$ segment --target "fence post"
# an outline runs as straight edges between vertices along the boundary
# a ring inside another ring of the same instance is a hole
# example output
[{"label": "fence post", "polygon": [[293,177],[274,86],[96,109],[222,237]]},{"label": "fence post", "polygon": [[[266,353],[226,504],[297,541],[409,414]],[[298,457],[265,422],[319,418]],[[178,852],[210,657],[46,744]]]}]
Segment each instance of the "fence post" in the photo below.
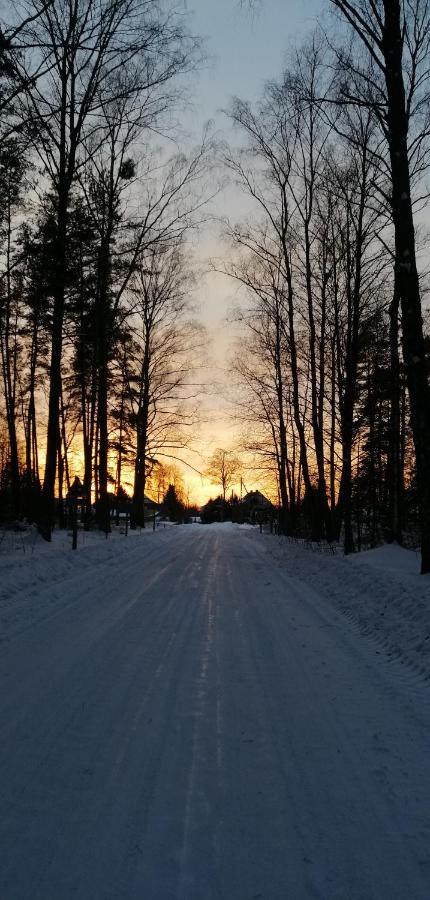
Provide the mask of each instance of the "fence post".
[{"label": "fence post", "polygon": [[78,521],[77,520],[77,504],[75,500],[72,505],[72,550],[76,550],[77,548]]}]

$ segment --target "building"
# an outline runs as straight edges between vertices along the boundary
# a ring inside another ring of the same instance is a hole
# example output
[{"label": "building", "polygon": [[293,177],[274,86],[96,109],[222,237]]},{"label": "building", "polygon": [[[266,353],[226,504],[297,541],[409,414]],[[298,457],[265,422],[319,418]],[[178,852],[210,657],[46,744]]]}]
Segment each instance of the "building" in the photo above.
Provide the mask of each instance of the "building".
[{"label": "building", "polygon": [[259,491],[255,490],[247,493],[240,502],[240,508],[242,520],[253,523],[259,523],[270,520],[276,515],[276,509],[269,499]]}]

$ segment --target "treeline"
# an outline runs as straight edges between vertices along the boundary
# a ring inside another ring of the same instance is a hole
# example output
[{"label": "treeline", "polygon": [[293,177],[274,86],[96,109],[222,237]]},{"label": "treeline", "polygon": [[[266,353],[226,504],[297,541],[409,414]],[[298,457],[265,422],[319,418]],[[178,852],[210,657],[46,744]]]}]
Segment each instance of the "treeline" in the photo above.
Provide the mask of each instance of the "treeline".
[{"label": "treeline", "polygon": [[82,477],[88,525],[95,505],[98,526],[109,530],[110,493],[118,493],[124,480],[131,482],[134,523],[143,522],[145,481],[164,458],[177,455],[187,442],[187,428],[195,422],[196,406],[191,374],[204,338],[193,318],[190,300],[194,279],[187,240],[201,217],[210,148],[207,138],[197,150],[172,154],[171,147],[178,145],[176,120],[186,79],[202,57],[199,41],[189,32],[185,14],[179,7],[154,0],[31,0],[14,6],[15,22],[3,23],[0,34],[0,338],[1,366],[0,419],[0,515],[4,518],[32,517],[48,540],[69,488],[72,460]]},{"label": "treeline", "polygon": [[[430,444],[429,345],[423,324],[422,307],[425,290],[426,235],[416,229],[428,207],[430,35],[429,4],[389,2],[339,2],[332,35],[319,32],[293,55],[281,78],[267,85],[260,102],[255,105],[236,99],[229,113],[243,141],[240,151],[226,150],[226,164],[249,200],[249,218],[226,229],[231,259],[220,267],[244,288],[247,299],[237,313],[242,330],[235,360],[246,445],[262,468],[276,472],[283,531],[310,533],[314,539],[343,540],[347,554],[366,544],[421,537],[423,573],[430,571],[430,470],[427,459]],[[420,276],[417,260],[420,253],[423,262]]]}]

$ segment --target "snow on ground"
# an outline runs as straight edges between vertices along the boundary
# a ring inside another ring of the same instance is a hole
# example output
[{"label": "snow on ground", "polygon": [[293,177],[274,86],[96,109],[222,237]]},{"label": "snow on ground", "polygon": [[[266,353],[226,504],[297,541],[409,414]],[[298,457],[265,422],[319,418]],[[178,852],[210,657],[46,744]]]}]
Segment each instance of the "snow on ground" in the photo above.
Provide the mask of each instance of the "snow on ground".
[{"label": "snow on ground", "polygon": [[[388,655],[400,658],[425,677],[430,677],[430,576],[420,576],[420,554],[394,545],[388,545],[345,558],[339,551],[335,556],[312,551],[302,543],[290,543],[284,538],[259,534],[259,527],[247,525],[237,526],[227,522],[212,526],[218,533],[251,532],[266,545],[269,556],[331,603],[357,624],[364,635],[372,637]],[[31,533],[9,535],[0,548],[0,642],[16,631],[70,600],[81,583],[87,585],[89,573],[104,580],[118,564],[124,565],[137,554],[151,557],[153,533],[151,528],[125,535],[123,529],[114,528],[108,538],[97,532],[79,532],[78,551],[71,551],[71,535],[66,532],[54,532],[52,545]],[[162,523],[157,528],[157,542],[169,540],[168,532],[179,534],[180,526]],[[207,527],[194,524],[183,527],[193,529]]]},{"label": "snow on ground", "polygon": [[[300,900],[430,900],[430,710],[428,684],[407,665],[413,642],[408,630],[399,658],[387,657],[389,641],[415,606],[421,611],[413,626],[416,638],[425,619],[420,606],[428,599],[427,581],[409,570],[412,560],[393,566],[385,550],[354,559],[321,555],[271,536],[226,524],[221,526],[187,526],[107,539],[92,534],[75,554],[58,534],[52,545],[35,545],[34,553],[0,550],[2,641],[0,645],[0,900]],[[386,602],[392,624],[379,627],[380,645],[361,636],[360,629],[375,635],[379,612]],[[428,657],[420,652],[420,668]]]},{"label": "snow on ground", "polygon": [[[113,569],[124,566],[128,558],[146,553],[146,541],[153,534],[152,529],[130,531],[126,537],[123,529],[114,527],[112,533],[108,537],[97,531],[89,532],[79,531],[77,551],[72,551],[72,535],[65,531],[54,531],[52,542],[48,543],[35,532],[11,533],[7,535],[0,546],[0,644],[14,633],[70,602],[74,602],[82,587],[87,594],[91,589],[91,580],[97,590],[99,580],[109,581]],[[165,526],[158,527],[160,541],[166,535]]]},{"label": "snow on ground", "polygon": [[401,658],[423,676],[430,678],[430,576],[420,576],[420,559],[417,553],[394,545],[386,546],[346,557],[310,551],[301,544],[288,544],[285,538],[275,539],[265,536],[277,560],[301,581],[312,587],[322,596],[357,623],[362,633],[373,638],[389,656]]}]

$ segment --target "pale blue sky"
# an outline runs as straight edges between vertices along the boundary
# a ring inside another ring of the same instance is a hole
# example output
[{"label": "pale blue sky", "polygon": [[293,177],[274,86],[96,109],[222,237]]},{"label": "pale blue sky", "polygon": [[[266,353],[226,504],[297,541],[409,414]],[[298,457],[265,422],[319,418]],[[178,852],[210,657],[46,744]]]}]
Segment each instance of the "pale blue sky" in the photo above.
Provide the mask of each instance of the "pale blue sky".
[{"label": "pale blue sky", "polygon": [[[207,120],[213,121],[216,133],[222,138],[231,140],[234,132],[222,110],[228,109],[232,96],[238,96],[243,99],[257,100],[267,80],[280,77],[288,54],[288,50],[299,45],[315,27],[318,13],[330,8],[327,0],[254,0],[254,9],[247,0],[219,0],[215,3],[208,0],[187,0],[192,16],[193,32],[203,37],[209,61],[193,78],[191,88],[192,106],[183,119],[184,128],[190,131],[193,139],[198,142]],[[244,204],[238,193],[230,186],[215,203],[215,212],[233,219],[240,215]],[[209,232],[200,235],[199,255],[218,251],[215,227]],[[206,304],[205,313],[210,321],[214,322],[213,304]],[[236,131],[233,141],[238,142],[241,138]]]},{"label": "pale blue sky", "polygon": [[[251,13],[246,0],[219,0],[188,0],[188,9],[193,10],[192,27],[195,33],[205,38],[209,62],[192,82],[192,108],[183,120],[184,129],[191,131],[193,139],[198,141],[205,123],[212,119],[216,130],[225,138],[229,138],[229,122],[220,110],[227,108],[233,95],[254,101],[261,93],[264,84],[268,79],[280,77],[289,48],[298,45],[315,27],[317,16],[329,8],[328,0],[262,0]],[[202,454],[201,460],[191,455],[189,460],[199,467],[216,446],[236,446],[240,439],[234,413],[226,400],[230,378],[228,362],[234,336],[232,327],[227,320],[227,313],[235,298],[235,287],[227,278],[211,274],[200,281],[197,299],[201,310],[201,317],[212,337],[212,363],[205,373],[207,386],[205,406],[208,420],[201,430],[200,450]],[[219,239],[219,227],[215,224],[199,236],[197,254],[202,262],[209,255],[220,256],[225,249]],[[239,218],[242,205],[237,191],[230,186],[218,198],[215,205],[216,213],[234,219]],[[208,483],[203,483],[188,470],[184,476],[198,500],[214,492]]]},{"label": "pale blue sky", "polygon": [[213,2],[209,0],[188,0],[189,7],[193,12],[194,32],[206,38],[207,51],[211,59],[206,69],[198,77],[195,94],[195,122],[215,117],[218,125],[223,123],[216,110],[228,106],[231,95],[237,95],[250,100],[257,97],[265,80],[277,76],[281,73],[285,56],[289,46],[298,42],[314,27],[317,15],[323,7],[328,8],[328,0],[257,0],[254,11],[250,11],[247,0],[220,0]]}]

